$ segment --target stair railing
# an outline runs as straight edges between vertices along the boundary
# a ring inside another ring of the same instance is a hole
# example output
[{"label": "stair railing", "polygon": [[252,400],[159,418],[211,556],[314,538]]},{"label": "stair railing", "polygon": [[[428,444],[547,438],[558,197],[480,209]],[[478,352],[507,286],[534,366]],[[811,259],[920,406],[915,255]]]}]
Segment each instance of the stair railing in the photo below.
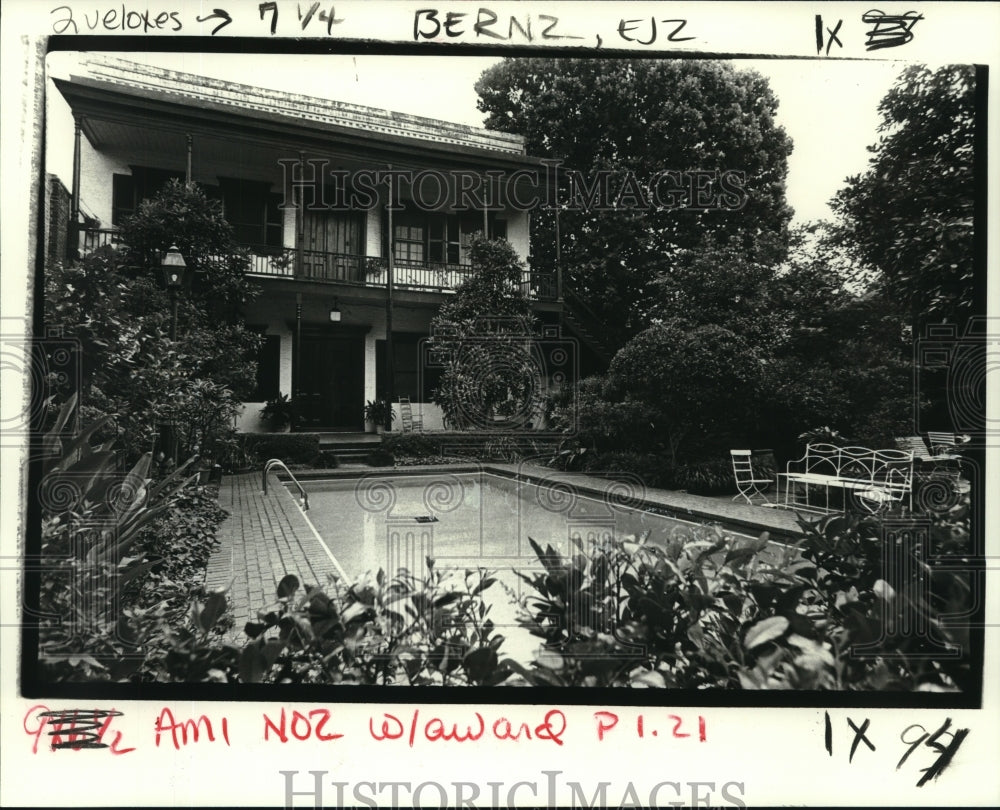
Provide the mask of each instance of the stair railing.
[{"label": "stair railing", "polygon": [[301,495],[300,502],[304,511],[309,511],[309,502],[307,493],[299,482],[281,459],[272,458],[264,466],[262,482],[263,494],[267,496],[268,490],[268,475],[273,467],[277,466],[283,469],[298,489]]},{"label": "stair railing", "polygon": [[577,322],[587,333],[586,337],[604,354],[606,360],[610,360],[613,354],[595,332],[595,328],[600,322],[595,312],[580,297],[564,284],[563,290],[564,306],[564,312]]}]

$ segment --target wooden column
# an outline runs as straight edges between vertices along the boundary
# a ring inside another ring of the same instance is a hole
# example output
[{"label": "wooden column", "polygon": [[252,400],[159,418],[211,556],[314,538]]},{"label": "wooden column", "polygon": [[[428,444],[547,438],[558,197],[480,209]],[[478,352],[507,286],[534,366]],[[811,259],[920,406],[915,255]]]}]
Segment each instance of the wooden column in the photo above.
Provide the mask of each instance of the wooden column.
[{"label": "wooden column", "polygon": [[[388,233],[387,252],[386,336],[385,367],[386,374],[385,391],[386,400],[390,409],[394,400],[394,371],[393,340],[392,332],[393,326],[393,297],[394,251],[393,192],[392,177],[390,175],[386,209]],[[387,169],[391,172],[392,168],[390,164]]]},{"label": "wooden column", "polygon": [[303,253],[304,231],[304,217],[303,204],[304,196],[302,186],[304,179],[304,155],[301,151],[298,153],[299,161],[299,184],[297,185],[293,182],[292,194],[294,194],[297,187],[298,192],[298,197],[295,210],[296,216],[296,240],[295,244],[296,252],[296,256],[295,275],[300,278],[303,274]]},{"label": "wooden column", "polygon": [[193,141],[192,136],[189,132],[186,136],[186,183],[190,184],[192,180],[192,153]]},{"label": "wooden column", "polygon": [[71,208],[67,244],[67,256],[71,259],[79,258],[80,208],[81,194],[80,190],[81,176],[82,117],[74,116],[74,135]]},{"label": "wooden column", "polygon": [[302,293],[296,293],[295,340],[293,351],[293,358],[292,369],[293,373],[292,388],[292,399],[296,399],[300,397],[300,385],[301,343],[302,313]]}]

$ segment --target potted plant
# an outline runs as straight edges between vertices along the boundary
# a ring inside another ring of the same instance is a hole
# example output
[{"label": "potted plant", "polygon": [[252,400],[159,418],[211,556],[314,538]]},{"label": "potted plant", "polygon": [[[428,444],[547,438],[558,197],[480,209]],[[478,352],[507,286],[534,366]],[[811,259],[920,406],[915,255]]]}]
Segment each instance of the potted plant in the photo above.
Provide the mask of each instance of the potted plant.
[{"label": "potted plant", "polygon": [[260,416],[269,426],[273,432],[288,432],[296,414],[294,401],[284,394],[279,393],[278,396],[268,401],[260,411]]},{"label": "potted plant", "polygon": [[364,409],[364,422],[373,424],[378,434],[383,434],[386,428],[390,427],[395,416],[391,404],[382,399],[373,400],[369,400]]}]

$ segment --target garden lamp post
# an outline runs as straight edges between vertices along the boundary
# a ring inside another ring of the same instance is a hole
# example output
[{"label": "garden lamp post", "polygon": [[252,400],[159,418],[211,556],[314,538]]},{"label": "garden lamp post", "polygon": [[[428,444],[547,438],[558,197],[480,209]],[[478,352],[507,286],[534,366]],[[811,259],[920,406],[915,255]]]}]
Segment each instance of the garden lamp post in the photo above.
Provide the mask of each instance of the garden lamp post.
[{"label": "garden lamp post", "polygon": [[170,294],[171,302],[171,326],[170,337],[172,341],[176,341],[177,331],[178,297],[180,289],[183,285],[186,262],[176,246],[172,245],[161,260],[161,267],[163,272],[165,284]]},{"label": "garden lamp post", "polygon": [[[176,246],[172,245],[161,259],[161,267],[165,285],[170,294],[171,306],[171,319],[170,340],[175,343],[177,337],[178,299],[180,290],[183,286],[186,267],[186,262]],[[172,424],[168,423],[163,426],[162,441],[162,446],[167,449],[169,458],[172,464],[176,465],[177,447],[177,438]]]}]

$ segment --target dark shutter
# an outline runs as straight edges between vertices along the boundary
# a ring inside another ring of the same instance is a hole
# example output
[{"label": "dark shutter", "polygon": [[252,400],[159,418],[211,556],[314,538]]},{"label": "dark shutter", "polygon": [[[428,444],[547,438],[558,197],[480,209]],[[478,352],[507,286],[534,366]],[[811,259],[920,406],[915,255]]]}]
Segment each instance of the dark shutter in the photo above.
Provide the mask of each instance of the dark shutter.
[{"label": "dark shutter", "polygon": [[265,335],[257,360],[256,388],[250,401],[259,402],[265,402],[277,397],[279,393],[280,353],[280,335]]}]

